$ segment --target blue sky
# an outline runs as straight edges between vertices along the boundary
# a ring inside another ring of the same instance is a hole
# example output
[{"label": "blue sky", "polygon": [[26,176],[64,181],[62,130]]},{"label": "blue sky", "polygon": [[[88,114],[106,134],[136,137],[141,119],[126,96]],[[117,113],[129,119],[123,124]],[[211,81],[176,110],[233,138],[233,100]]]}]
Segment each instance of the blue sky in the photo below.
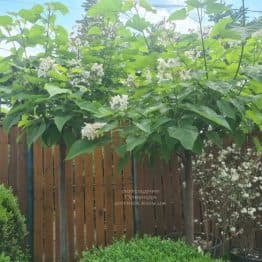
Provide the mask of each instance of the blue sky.
[{"label": "blue sky", "polygon": [[[63,25],[68,28],[72,28],[74,21],[80,18],[83,11],[81,7],[83,0],[61,0],[60,2],[64,3],[70,10],[69,14],[64,17],[59,17],[59,23]],[[33,5],[39,3],[41,4],[52,0],[0,0],[0,15],[4,14],[8,11],[16,11],[23,8],[29,8]],[[262,10],[262,0],[245,0],[247,7],[251,10]],[[159,5],[172,4],[183,4],[184,0],[149,0],[153,4]],[[236,7],[242,6],[241,5],[242,0],[226,0],[226,3],[232,4]],[[254,16],[256,13],[249,13],[249,16]],[[259,14],[262,15],[262,13]]]}]

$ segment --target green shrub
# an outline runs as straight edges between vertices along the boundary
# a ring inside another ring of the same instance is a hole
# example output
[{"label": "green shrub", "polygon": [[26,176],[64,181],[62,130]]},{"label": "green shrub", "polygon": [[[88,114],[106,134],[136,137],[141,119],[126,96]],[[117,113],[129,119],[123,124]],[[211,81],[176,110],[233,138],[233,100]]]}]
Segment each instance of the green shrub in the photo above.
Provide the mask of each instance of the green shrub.
[{"label": "green shrub", "polygon": [[11,261],[27,261],[27,257],[22,250],[22,246],[24,245],[24,239],[26,235],[25,219],[22,215],[19,209],[16,199],[10,190],[6,188],[2,185],[0,185],[0,252],[1,256],[0,257],[1,261],[8,261],[6,257],[10,257]]},{"label": "green shrub", "polygon": [[163,240],[158,237],[150,237],[146,236],[141,239],[137,238],[133,239],[128,242],[121,240],[115,242],[111,245],[104,248],[95,248],[84,252],[80,262],[119,262],[117,261],[126,262],[163,262],[161,261],[170,262],[202,262],[223,261],[221,260],[215,260],[206,255],[201,254],[195,249],[186,245],[184,242],[180,241],[175,242],[171,240]]},{"label": "green shrub", "polygon": [[11,262],[11,260],[9,256],[7,256],[2,253],[0,255],[0,262]]}]

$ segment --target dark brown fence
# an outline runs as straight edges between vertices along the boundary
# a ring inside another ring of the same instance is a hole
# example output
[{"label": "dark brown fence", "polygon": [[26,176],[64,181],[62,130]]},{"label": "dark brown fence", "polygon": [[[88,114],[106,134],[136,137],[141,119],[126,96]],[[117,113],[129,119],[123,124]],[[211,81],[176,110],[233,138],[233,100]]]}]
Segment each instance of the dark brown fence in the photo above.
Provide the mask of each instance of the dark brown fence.
[{"label": "dark brown fence", "polygon": [[17,128],[13,128],[10,132],[8,136],[4,133],[0,126],[0,182],[8,186],[12,187],[13,192],[17,196],[20,208],[25,215],[28,212],[27,207],[28,192],[29,188],[27,186],[28,179],[27,174],[27,147],[23,138],[17,141],[20,135],[20,134]]},{"label": "dark brown fence", "polygon": [[[154,167],[149,168],[146,164],[139,164],[137,168],[137,182],[134,188],[130,161],[120,175],[117,170],[118,157],[110,145],[103,148],[96,149],[94,153],[79,157],[71,161],[67,161],[65,166],[67,207],[68,241],[70,260],[71,262],[77,253],[94,245],[101,246],[111,243],[113,239],[125,235],[129,238],[135,235],[134,224],[134,217],[136,212],[139,234],[154,234],[163,235],[175,230],[181,231],[182,227],[181,197],[179,187],[179,177],[176,171],[176,162],[172,165],[164,165],[160,163]],[[58,192],[59,188],[58,171],[59,166],[58,147],[48,148],[43,148],[37,143],[33,146],[34,164],[34,255],[35,261],[59,261],[59,213]]]},{"label": "dark brown fence", "polygon": [[[65,163],[65,176],[68,244],[69,252],[69,261],[73,261],[82,251],[95,245],[99,246],[111,243],[114,238],[118,238],[125,234],[129,238],[137,234],[165,235],[176,232],[180,233],[183,229],[181,190],[180,176],[178,172],[177,160],[175,156],[169,164],[160,161],[153,166],[149,166],[145,163],[136,163],[135,168],[131,164],[131,160],[126,166],[120,175],[117,170],[118,157],[110,145],[103,148],[96,149],[93,154],[85,155]],[[59,157],[59,147],[42,148],[38,142],[33,145],[33,158],[32,162],[24,140],[16,141],[20,131],[14,127],[7,137],[0,128],[0,182],[12,187],[14,192],[18,198],[20,208],[27,218],[29,230],[31,232],[33,257],[33,261],[60,261],[59,256],[60,241],[59,236],[59,204],[58,197],[60,188],[59,175],[60,164]],[[195,218],[201,218],[200,206],[196,196],[195,203]],[[34,169],[30,176],[30,168]]]}]

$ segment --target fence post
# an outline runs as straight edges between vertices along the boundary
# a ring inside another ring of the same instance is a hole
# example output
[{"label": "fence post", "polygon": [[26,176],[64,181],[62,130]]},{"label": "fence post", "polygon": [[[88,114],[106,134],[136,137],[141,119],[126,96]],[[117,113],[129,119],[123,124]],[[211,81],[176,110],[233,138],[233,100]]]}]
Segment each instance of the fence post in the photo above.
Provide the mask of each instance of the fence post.
[{"label": "fence post", "polygon": [[28,238],[28,244],[30,251],[30,252],[32,255],[32,261],[33,259],[33,156],[32,147],[30,147],[27,151],[27,228],[29,233]]}]

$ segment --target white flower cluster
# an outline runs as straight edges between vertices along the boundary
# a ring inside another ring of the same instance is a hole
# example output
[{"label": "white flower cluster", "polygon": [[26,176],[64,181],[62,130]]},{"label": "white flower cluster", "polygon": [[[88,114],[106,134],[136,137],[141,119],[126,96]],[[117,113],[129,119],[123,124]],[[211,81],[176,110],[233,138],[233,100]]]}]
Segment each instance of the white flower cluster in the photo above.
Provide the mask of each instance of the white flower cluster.
[{"label": "white flower cluster", "polygon": [[101,136],[102,134],[101,130],[100,129],[105,126],[106,123],[101,123],[98,122],[94,123],[85,123],[85,125],[82,129],[81,132],[82,138],[87,138],[89,140],[93,140]]},{"label": "white flower cluster", "polygon": [[128,87],[134,87],[135,85],[135,80],[133,76],[129,74],[126,79],[125,78],[124,85],[126,85]]},{"label": "white flower cluster", "polygon": [[195,175],[196,186],[199,190],[199,194],[204,217],[202,222],[207,223],[211,221],[217,228],[220,233],[223,231],[224,236],[232,237],[232,232],[243,232],[243,236],[251,234],[254,228],[262,228],[261,218],[262,204],[261,200],[262,184],[262,165],[261,156],[254,150],[250,148],[237,148],[235,144],[219,150],[213,145],[209,143],[205,145],[205,151],[193,161],[193,167]]},{"label": "white flower cluster", "polygon": [[191,70],[183,70],[179,72],[180,78],[184,81],[191,80],[192,78],[192,74]]},{"label": "white flower cluster", "polygon": [[38,77],[41,78],[41,77],[46,78],[48,76],[48,72],[52,69],[55,63],[55,61],[50,57],[45,57],[47,58],[42,58],[41,57],[40,62],[37,72]]},{"label": "white flower cluster", "polygon": [[148,68],[145,72],[145,77],[147,82],[150,83],[152,82],[152,75],[150,70]]},{"label": "white flower cluster", "polygon": [[[70,74],[69,75],[71,85],[75,86],[78,85],[90,86],[91,81],[92,82],[96,84],[101,84],[104,74],[103,66],[104,65],[95,63],[91,65],[90,71],[83,68],[81,66],[80,62],[77,61],[79,60],[75,60],[72,62],[70,62],[70,65],[74,66],[73,67]],[[75,63],[75,67],[74,65]]]},{"label": "white flower cluster", "polygon": [[162,58],[159,58],[158,60],[157,73],[158,82],[161,83],[166,81],[170,81],[173,80],[173,68],[177,66],[180,66],[180,62],[179,59],[172,58],[166,60]]},{"label": "white flower cluster", "polygon": [[111,109],[115,110],[116,109],[122,111],[126,110],[128,106],[128,96],[126,95],[117,95],[113,97],[112,96],[110,103],[110,105]]},{"label": "white flower cluster", "polygon": [[92,64],[92,65],[90,70],[92,78],[99,84],[103,83],[102,82],[102,81],[104,74],[103,65],[101,64],[96,63]]},{"label": "white flower cluster", "polygon": [[187,50],[189,51],[185,51],[184,54],[185,56],[193,60],[197,59],[197,58],[201,57],[201,53],[202,53],[201,51],[193,50]]},{"label": "white flower cluster", "polygon": [[239,40],[228,40],[227,42],[226,40],[226,45],[230,48],[236,48],[241,46],[241,41]]},{"label": "white flower cluster", "polygon": [[76,65],[73,69],[69,74],[70,84],[73,86],[82,85],[86,86],[90,86],[90,71],[82,69],[80,65]]}]

